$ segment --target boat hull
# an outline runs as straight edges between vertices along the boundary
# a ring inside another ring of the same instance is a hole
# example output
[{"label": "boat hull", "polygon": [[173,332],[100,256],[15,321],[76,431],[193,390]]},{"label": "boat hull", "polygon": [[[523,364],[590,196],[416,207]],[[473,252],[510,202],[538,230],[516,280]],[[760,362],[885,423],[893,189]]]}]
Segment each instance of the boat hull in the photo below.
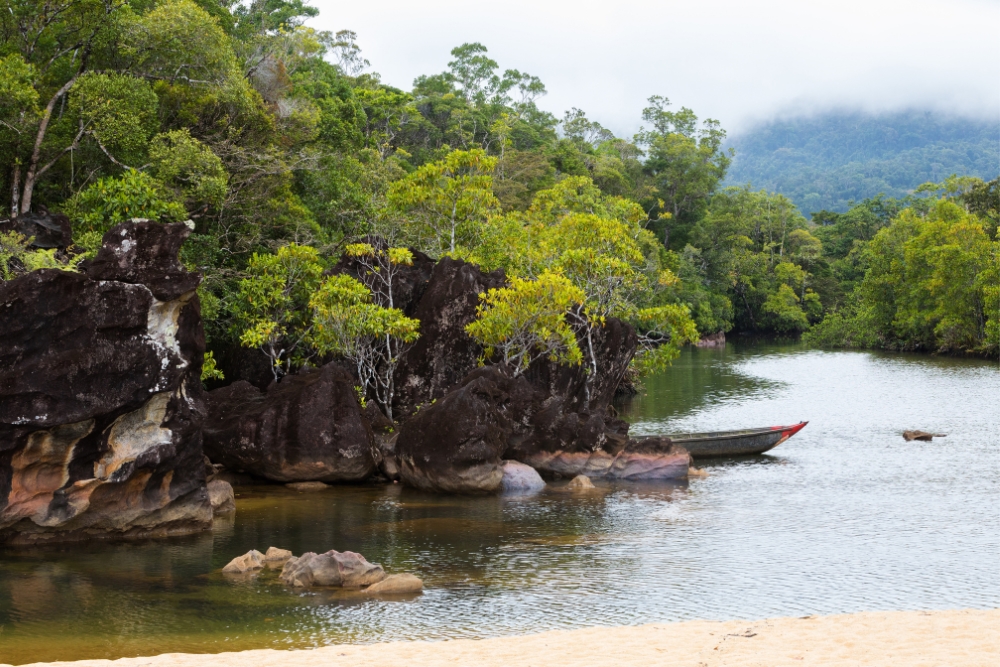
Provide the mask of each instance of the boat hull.
[{"label": "boat hull", "polygon": [[667,436],[673,444],[685,448],[694,459],[756,455],[764,453],[781,444],[804,427],[809,422],[803,422],[792,426],[778,426],[766,428],[736,431],[693,434],[682,434]]}]

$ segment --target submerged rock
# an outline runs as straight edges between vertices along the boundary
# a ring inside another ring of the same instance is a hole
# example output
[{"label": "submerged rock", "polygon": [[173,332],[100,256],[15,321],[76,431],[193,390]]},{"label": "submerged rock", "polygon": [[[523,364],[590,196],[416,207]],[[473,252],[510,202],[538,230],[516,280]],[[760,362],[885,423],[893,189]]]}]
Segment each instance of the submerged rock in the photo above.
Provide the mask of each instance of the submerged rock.
[{"label": "submerged rock", "polygon": [[400,574],[389,575],[381,581],[373,584],[364,591],[371,595],[400,595],[420,593],[423,589],[423,583],[419,578],[412,574],[404,573]]},{"label": "submerged rock", "polygon": [[226,468],[281,482],[315,481],[332,482],[362,482],[376,471],[376,454],[372,430],[362,414],[350,375],[336,364],[328,364],[319,369],[304,370],[273,384],[264,392],[242,380],[207,394],[208,415],[205,421],[205,452],[214,462],[223,464]]},{"label": "submerged rock", "polygon": [[947,434],[933,433],[917,430],[908,430],[903,432],[904,439],[909,442],[915,440],[928,442],[932,441],[934,437],[946,437]]},{"label": "submerged rock", "polygon": [[567,486],[567,489],[574,491],[584,491],[591,490],[596,488],[590,478],[584,475],[578,475],[572,479]]},{"label": "submerged rock", "polygon": [[197,293],[198,275],[187,272],[178,260],[178,249],[190,231],[185,225],[132,220],[106,232],[101,250],[83,273],[43,269],[0,284],[0,464],[0,542],[31,543],[109,536],[144,537],[186,533],[211,527],[212,516],[203,461],[200,424],[204,409],[200,379],[204,342]]},{"label": "submerged rock", "polygon": [[701,348],[724,348],[726,345],[725,331],[720,331],[713,334],[710,334],[699,339],[695,344],[696,347]]},{"label": "submerged rock", "polygon": [[264,555],[256,550],[251,550],[245,554],[232,559],[221,571],[226,574],[243,574],[264,568]]},{"label": "submerged rock", "polygon": [[545,488],[546,484],[537,471],[526,464],[514,461],[502,461],[502,473],[501,490],[506,493],[531,493],[539,491]]},{"label": "submerged rock", "polygon": [[583,475],[589,478],[629,481],[661,481],[686,479],[692,458],[687,451],[674,445],[666,438],[650,437],[630,440],[620,449],[585,451],[562,450],[551,452],[537,452],[527,457],[526,462],[536,469],[566,477]]},{"label": "submerged rock", "polygon": [[235,512],[235,496],[233,488],[229,483],[223,480],[214,479],[206,484],[213,513],[217,515]]},{"label": "submerged rock", "polygon": [[385,579],[387,575],[380,565],[370,563],[361,555],[351,551],[340,552],[333,550],[320,554],[308,552],[297,558],[292,558],[287,561],[281,573],[281,580],[291,587],[333,586],[350,588],[369,586]]},{"label": "submerged rock", "polygon": [[285,487],[301,492],[307,492],[322,491],[328,489],[329,485],[323,482],[310,481],[308,482],[297,482],[287,483]]}]

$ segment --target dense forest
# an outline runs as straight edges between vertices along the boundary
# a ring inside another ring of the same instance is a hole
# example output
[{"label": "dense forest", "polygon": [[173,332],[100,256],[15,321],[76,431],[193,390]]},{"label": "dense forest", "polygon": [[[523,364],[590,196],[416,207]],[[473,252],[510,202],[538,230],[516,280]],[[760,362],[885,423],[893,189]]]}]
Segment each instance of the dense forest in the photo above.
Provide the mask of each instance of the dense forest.
[{"label": "dense forest", "polygon": [[737,154],[725,182],[732,185],[751,184],[786,195],[807,215],[820,210],[846,211],[852,203],[876,196],[905,197],[926,181],[938,182],[955,173],[988,179],[995,177],[1000,166],[1000,124],[995,120],[977,120],[928,111],[912,111],[877,114],[830,112],[765,122],[731,137],[730,144]]},{"label": "dense forest", "polygon": [[[719,123],[655,95],[636,114],[643,127],[633,138],[619,138],[577,108],[557,117],[536,105],[546,86],[531,74],[501,67],[478,42],[456,46],[444,71],[418,77],[409,92],[384,84],[363,55],[353,32],[320,33],[305,24],[318,11],[299,0],[255,0],[245,5],[208,0],[76,1],[11,3],[0,18],[0,192],[10,193],[3,207],[10,218],[52,211],[69,216],[76,248],[69,255],[33,248],[13,231],[0,236],[0,269],[6,278],[34,268],[73,266],[98,249],[103,232],[131,217],[188,222],[194,231],[182,250],[185,263],[205,276],[199,291],[210,351],[235,346],[258,348],[271,359],[276,377],[326,355],[342,355],[355,363],[362,394],[384,406],[399,350],[419,336],[419,324],[393,306],[392,274],[419,254],[448,256],[507,272],[508,286],[483,295],[479,319],[467,329],[491,356],[518,371],[541,356],[571,364],[588,364],[587,337],[612,315],[630,322],[641,335],[640,368],[662,368],[685,343],[718,331],[796,335],[823,321],[813,339],[818,343],[988,353],[998,346],[997,183],[959,177],[902,199],[870,198],[845,213],[820,212],[808,221],[788,196],[746,187],[722,187],[734,156]],[[367,267],[362,281],[330,270],[345,258]],[[832,160],[824,151],[808,160]]]}]

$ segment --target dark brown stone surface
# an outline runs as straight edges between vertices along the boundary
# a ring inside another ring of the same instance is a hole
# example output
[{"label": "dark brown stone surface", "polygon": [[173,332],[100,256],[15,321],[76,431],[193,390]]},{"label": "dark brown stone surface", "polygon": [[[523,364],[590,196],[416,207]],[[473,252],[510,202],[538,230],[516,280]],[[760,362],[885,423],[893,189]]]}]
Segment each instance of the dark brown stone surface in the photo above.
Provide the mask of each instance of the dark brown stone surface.
[{"label": "dark brown stone surface", "polygon": [[72,231],[69,218],[62,214],[41,210],[37,212],[25,214],[12,219],[0,220],[0,233],[12,231],[17,232],[28,238],[33,239],[31,246],[37,248],[57,248],[64,249],[72,245]]},{"label": "dark brown stone surface", "polygon": [[468,377],[462,386],[450,392],[433,404],[421,409],[403,424],[395,444],[395,452],[402,480],[408,485],[425,490],[451,493],[474,494],[496,493],[500,490],[502,475],[501,462],[514,428],[511,417],[519,411],[515,397],[527,395],[530,390],[523,378],[512,380],[498,368],[492,367],[479,370]]},{"label": "dark brown stone surface", "polygon": [[247,382],[239,381],[207,394],[208,415],[204,427],[204,451],[214,463],[220,463],[229,469],[283,482],[308,481],[343,482],[363,481],[376,471],[377,457],[372,429],[362,415],[351,376],[336,364],[328,364],[320,369],[311,369],[286,377],[263,392]]},{"label": "dark brown stone surface", "polygon": [[[103,254],[114,253],[119,271],[99,270],[93,275],[52,270],[37,271],[0,284],[0,459],[0,541],[20,543],[80,539],[96,536],[147,536],[188,532],[210,526],[211,514],[201,447],[202,392],[199,378],[205,345],[196,290],[199,276],[185,272],[164,247],[175,252],[189,231],[184,225],[124,223],[106,233]],[[127,269],[132,260],[143,270]],[[146,242],[161,249],[151,254]]]},{"label": "dark brown stone surface", "polygon": [[502,270],[484,274],[477,266],[459,260],[444,258],[435,265],[419,300],[407,315],[420,320],[420,338],[404,352],[395,373],[396,391],[395,412],[404,416],[411,413],[417,406],[442,397],[450,390],[458,386],[466,375],[476,368],[482,349],[463,329],[475,319],[480,293],[506,285],[506,279]]}]

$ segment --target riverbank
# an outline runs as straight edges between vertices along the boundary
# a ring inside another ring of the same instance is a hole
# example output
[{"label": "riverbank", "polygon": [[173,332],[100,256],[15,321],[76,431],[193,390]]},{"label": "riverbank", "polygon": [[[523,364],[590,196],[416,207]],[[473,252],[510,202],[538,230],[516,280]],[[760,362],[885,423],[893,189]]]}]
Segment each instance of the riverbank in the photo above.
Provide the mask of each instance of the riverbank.
[{"label": "riverbank", "polygon": [[74,667],[292,667],[435,667],[447,665],[476,665],[485,667],[616,666],[753,667],[860,665],[867,667],[983,667],[1000,664],[1000,609],[917,612],[868,612],[839,615],[724,622],[698,621],[547,632],[528,636],[434,642],[397,642],[369,645],[336,645],[313,650],[260,650],[215,654],[171,654],[115,660],[37,663],[31,667],[66,665]]}]

